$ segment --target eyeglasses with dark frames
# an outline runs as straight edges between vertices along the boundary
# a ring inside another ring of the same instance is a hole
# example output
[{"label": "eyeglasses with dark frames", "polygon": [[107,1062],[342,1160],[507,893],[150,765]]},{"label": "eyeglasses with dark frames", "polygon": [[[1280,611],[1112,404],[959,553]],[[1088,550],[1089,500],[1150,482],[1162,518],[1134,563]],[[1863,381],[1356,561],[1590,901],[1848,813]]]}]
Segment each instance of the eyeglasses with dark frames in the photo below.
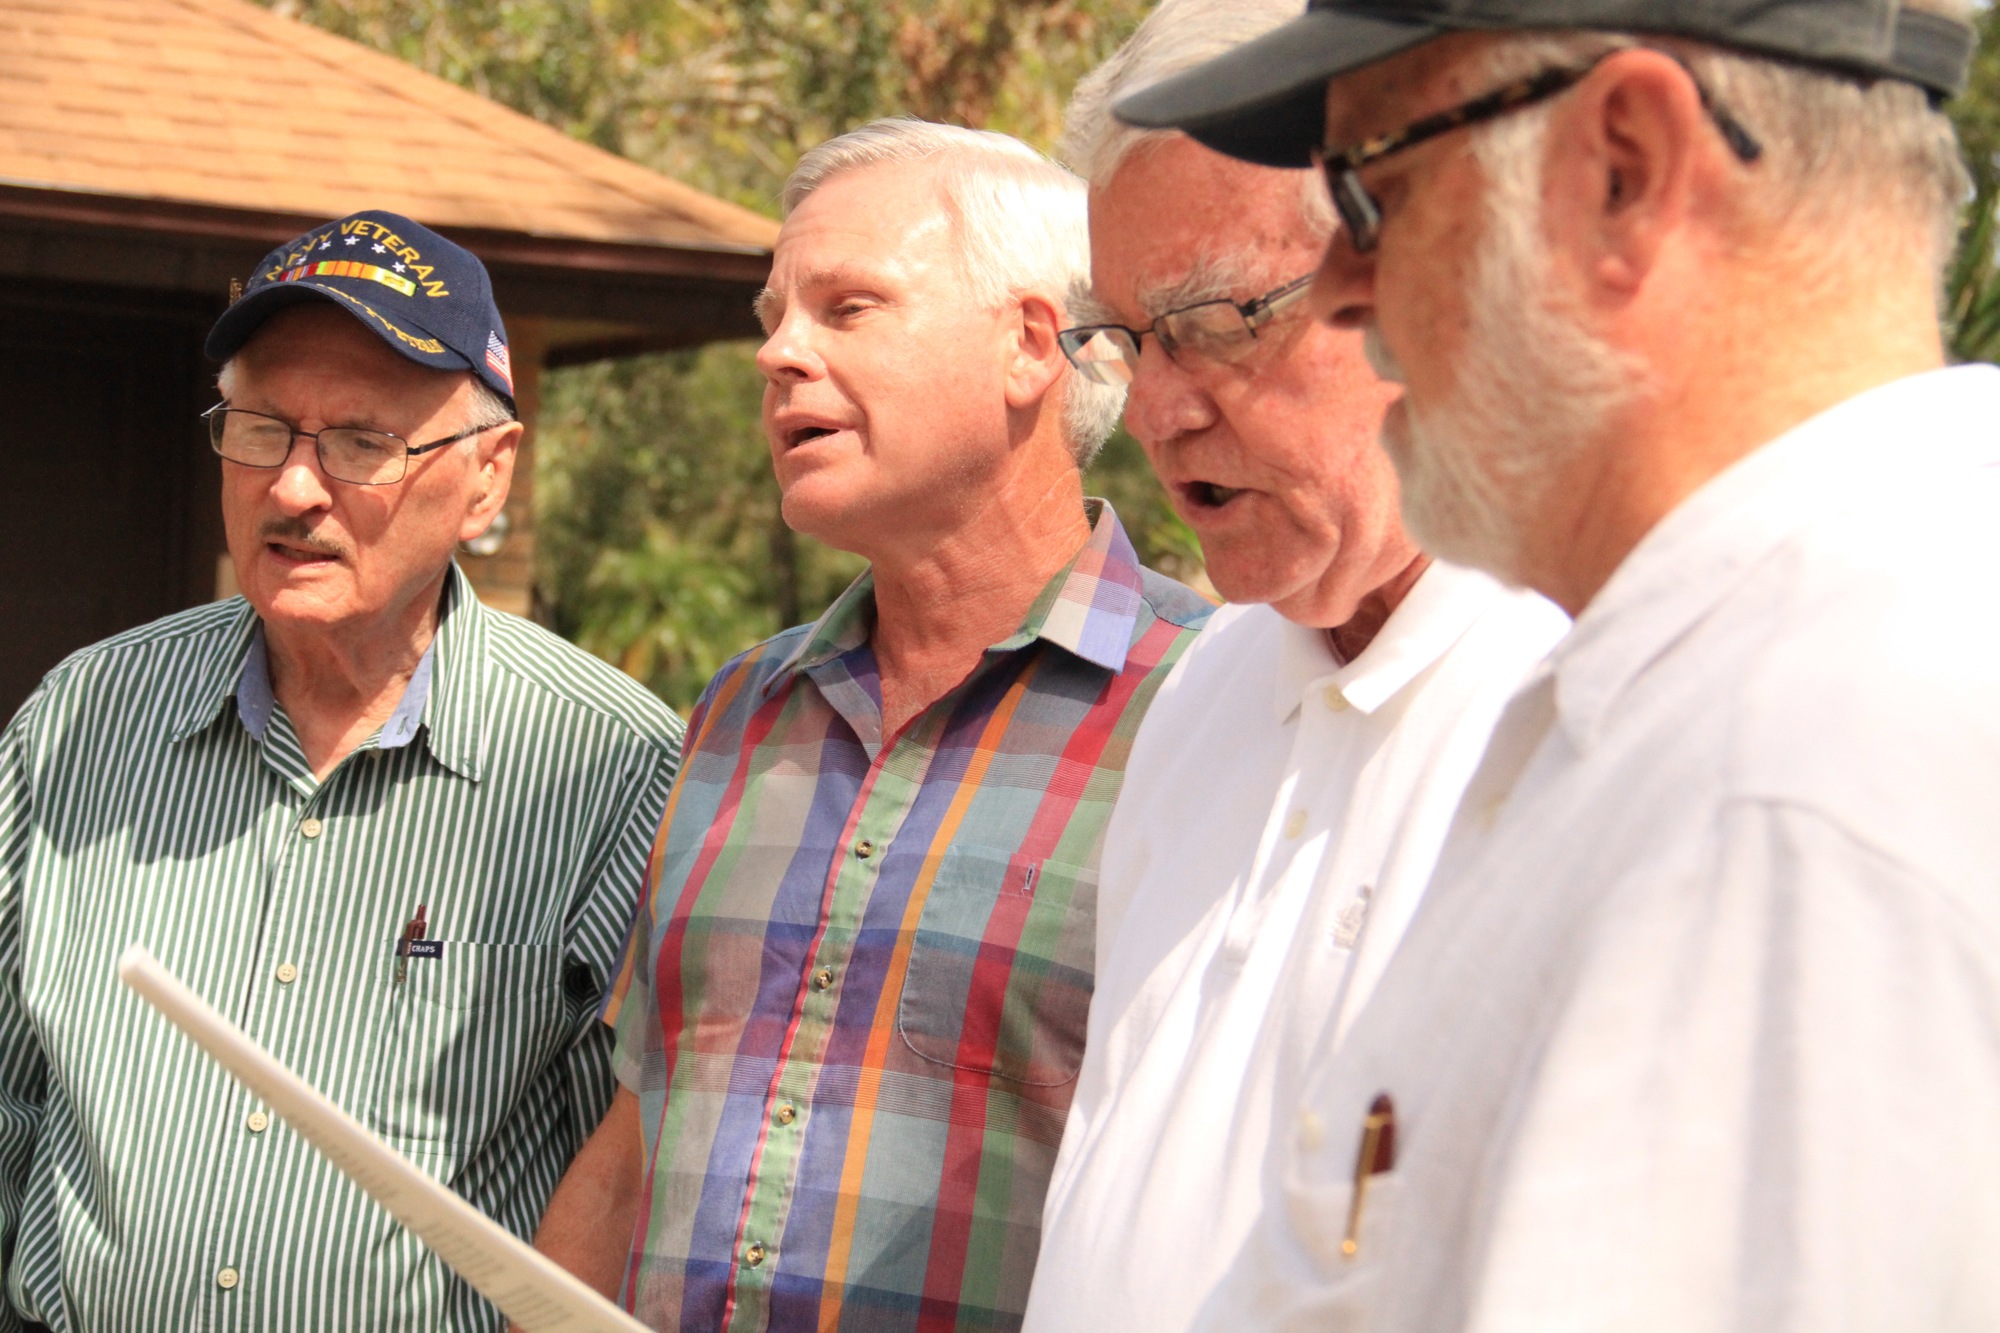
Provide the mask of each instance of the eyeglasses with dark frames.
[{"label": "eyeglasses with dark frames", "polygon": [[409,459],[452,445],[494,428],[495,423],[465,429],[448,437],[413,447],[394,433],[350,427],[331,427],[308,433],[277,417],[230,407],[225,402],[205,412],[212,450],[225,459],[249,467],[275,469],[284,466],[298,437],[313,440],[320,467],[329,478],[351,484],[375,486],[396,484],[406,476]]},{"label": "eyeglasses with dark frames", "polygon": [[1200,302],[1163,313],[1143,329],[1114,324],[1087,325],[1061,330],[1058,341],[1072,366],[1088,381],[1115,386],[1130,385],[1138,370],[1141,338],[1151,332],[1164,352],[1178,362],[1180,351],[1227,364],[1241,360],[1256,344],[1259,329],[1304,298],[1314,278],[1309,273],[1247,302],[1220,299]]},{"label": "eyeglasses with dark frames", "polygon": [[[1458,129],[1488,121],[1548,99],[1572,88],[1609,57],[1634,48],[1623,47],[1607,52],[1582,66],[1553,68],[1505,86],[1460,105],[1418,120],[1403,128],[1342,149],[1326,145],[1313,153],[1314,161],[1324,173],[1333,203],[1353,249],[1359,253],[1372,253],[1379,241],[1382,217],[1380,204],[1361,182],[1358,173],[1364,167]],[[1732,151],[1747,166],[1762,155],[1762,144],[1714,98],[1682,58],[1665,52],[1690,74],[1705,110]]]}]

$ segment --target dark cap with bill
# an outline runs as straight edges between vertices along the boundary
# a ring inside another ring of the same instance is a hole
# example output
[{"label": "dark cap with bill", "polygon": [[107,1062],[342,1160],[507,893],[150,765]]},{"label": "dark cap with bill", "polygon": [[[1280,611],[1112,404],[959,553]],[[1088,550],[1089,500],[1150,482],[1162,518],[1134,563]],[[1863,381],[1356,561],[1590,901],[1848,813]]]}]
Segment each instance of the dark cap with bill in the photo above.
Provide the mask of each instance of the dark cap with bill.
[{"label": "dark cap with bill", "polygon": [[1265,165],[1303,167],[1322,139],[1325,87],[1329,80],[1455,31],[1596,30],[1680,37],[1868,78],[1889,77],[1917,83],[1939,101],[1962,89],[1976,40],[1969,26],[1948,16],[1887,0],[1461,0],[1312,0],[1302,17],[1193,69],[1141,89],[1116,103],[1117,117],[1140,128],[1177,129],[1222,153]]},{"label": "dark cap with bill", "polygon": [[511,401],[514,391],[506,332],[483,264],[471,252],[402,215],[371,209],[313,228],[267,255],[239,296],[212,327],[205,344],[206,355],[218,361],[234,356],[275,311],[300,302],[323,301],[340,306],[402,356],[440,371],[468,370]]}]

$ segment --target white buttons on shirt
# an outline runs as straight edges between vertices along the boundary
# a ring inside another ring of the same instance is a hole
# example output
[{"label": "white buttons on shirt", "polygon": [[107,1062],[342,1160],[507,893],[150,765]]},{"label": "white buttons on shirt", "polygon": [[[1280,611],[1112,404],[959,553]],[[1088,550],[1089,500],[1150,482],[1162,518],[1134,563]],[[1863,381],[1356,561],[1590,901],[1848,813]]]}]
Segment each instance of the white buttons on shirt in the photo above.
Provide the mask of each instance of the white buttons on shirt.
[{"label": "white buttons on shirt", "polygon": [[321,834],[323,827],[322,821],[314,817],[309,817],[302,821],[299,827],[300,833],[307,839],[317,838]]},{"label": "white buttons on shirt", "polygon": [[239,1271],[232,1267],[225,1267],[218,1272],[216,1276],[217,1285],[224,1290],[232,1290],[238,1285],[240,1278]]},{"label": "white buttons on shirt", "polygon": [[298,969],[292,964],[288,962],[279,965],[275,970],[275,978],[281,984],[291,984],[298,977]]},{"label": "white buttons on shirt", "polygon": [[1351,706],[1338,685],[1329,684],[1325,686],[1322,695],[1325,705],[1330,711],[1339,712],[1346,710]]},{"label": "white buttons on shirt", "polygon": [[1297,839],[1302,835],[1306,828],[1308,817],[1307,811],[1303,809],[1294,809],[1287,817],[1284,827],[1284,836],[1289,839]]},{"label": "white buttons on shirt", "polygon": [[268,1128],[269,1120],[268,1115],[260,1110],[250,1113],[246,1120],[246,1126],[251,1133],[260,1134]]},{"label": "white buttons on shirt", "polygon": [[1298,1142],[1301,1149],[1307,1152],[1316,1152],[1322,1145],[1325,1138],[1325,1128],[1321,1117],[1313,1110],[1306,1110],[1299,1115],[1297,1125]]}]

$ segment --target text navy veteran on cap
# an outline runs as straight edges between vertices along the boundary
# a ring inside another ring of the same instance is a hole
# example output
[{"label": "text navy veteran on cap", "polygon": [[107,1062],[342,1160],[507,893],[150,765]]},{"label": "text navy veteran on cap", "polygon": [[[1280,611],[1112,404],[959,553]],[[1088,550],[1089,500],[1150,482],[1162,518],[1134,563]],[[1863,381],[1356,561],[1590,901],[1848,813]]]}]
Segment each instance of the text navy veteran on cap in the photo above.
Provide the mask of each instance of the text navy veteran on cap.
[{"label": "text navy veteran on cap", "polygon": [[506,334],[484,265],[471,252],[409,218],[372,209],[312,229],[268,254],[242,293],[212,328],[205,347],[210,358],[227,361],[276,310],[305,301],[329,301],[341,306],[403,356],[437,370],[468,370],[512,402],[514,389]]}]

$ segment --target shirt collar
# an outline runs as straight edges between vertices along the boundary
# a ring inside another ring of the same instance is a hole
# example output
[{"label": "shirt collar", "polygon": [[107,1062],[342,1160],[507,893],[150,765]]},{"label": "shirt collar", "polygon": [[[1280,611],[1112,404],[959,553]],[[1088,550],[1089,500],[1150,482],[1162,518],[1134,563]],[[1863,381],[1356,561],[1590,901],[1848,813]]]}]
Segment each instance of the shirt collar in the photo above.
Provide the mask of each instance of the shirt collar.
[{"label": "shirt collar", "polygon": [[1373,714],[1449,651],[1478,617],[1505,590],[1487,574],[1433,560],[1363,652],[1345,665],[1333,652],[1327,631],[1286,622],[1281,639],[1273,702],[1275,719],[1282,725],[1298,713],[1308,692],[1334,686],[1354,709]]},{"label": "shirt collar", "polygon": [[[1135,550],[1109,502],[1093,499],[1086,502],[1092,534],[1069,564],[1047,582],[1014,634],[991,646],[993,651],[1015,651],[1040,639],[1115,673],[1123,668],[1143,602],[1143,573]],[[873,574],[869,569],[847,588],[814,624],[763,687],[768,695],[796,673],[807,671],[864,644],[874,623]]]},{"label": "shirt collar", "polygon": [[[277,705],[269,676],[268,650],[263,625],[259,622],[252,636],[235,691],[237,716],[249,734],[262,743]],[[401,748],[413,741],[421,724],[429,693],[437,649],[435,636],[421,657],[395,710],[377,731],[374,748],[388,750]]]},{"label": "shirt collar", "polygon": [[[377,748],[394,749],[409,744],[422,729],[432,756],[455,773],[476,781],[480,777],[481,667],[486,655],[486,611],[455,562],[450,566],[441,600],[438,627],[396,709],[378,732]],[[211,664],[216,687],[198,697],[171,734],[174,743],[211,725],[233,695],[239,720],[251,735],[262,741],[275,708],[262,623],[245,600],[238,621]]]},{"label": "shirt collar", "polygon": [[1998,452],[1988,430],[2000,404],[2000,371],[1988,366],[1966,366],[1913,376],[1863,393],[1814,417],[1743,458],[1710,480],[1659,522],[1626,557],[1553,655],[1558,721],[1578,750],[1586,749],[1623,691],[1772,551],[1816,518],[1853,506],[1876,505],[1895,491],[1931,484],[1940,469],[1993,459]]}]

